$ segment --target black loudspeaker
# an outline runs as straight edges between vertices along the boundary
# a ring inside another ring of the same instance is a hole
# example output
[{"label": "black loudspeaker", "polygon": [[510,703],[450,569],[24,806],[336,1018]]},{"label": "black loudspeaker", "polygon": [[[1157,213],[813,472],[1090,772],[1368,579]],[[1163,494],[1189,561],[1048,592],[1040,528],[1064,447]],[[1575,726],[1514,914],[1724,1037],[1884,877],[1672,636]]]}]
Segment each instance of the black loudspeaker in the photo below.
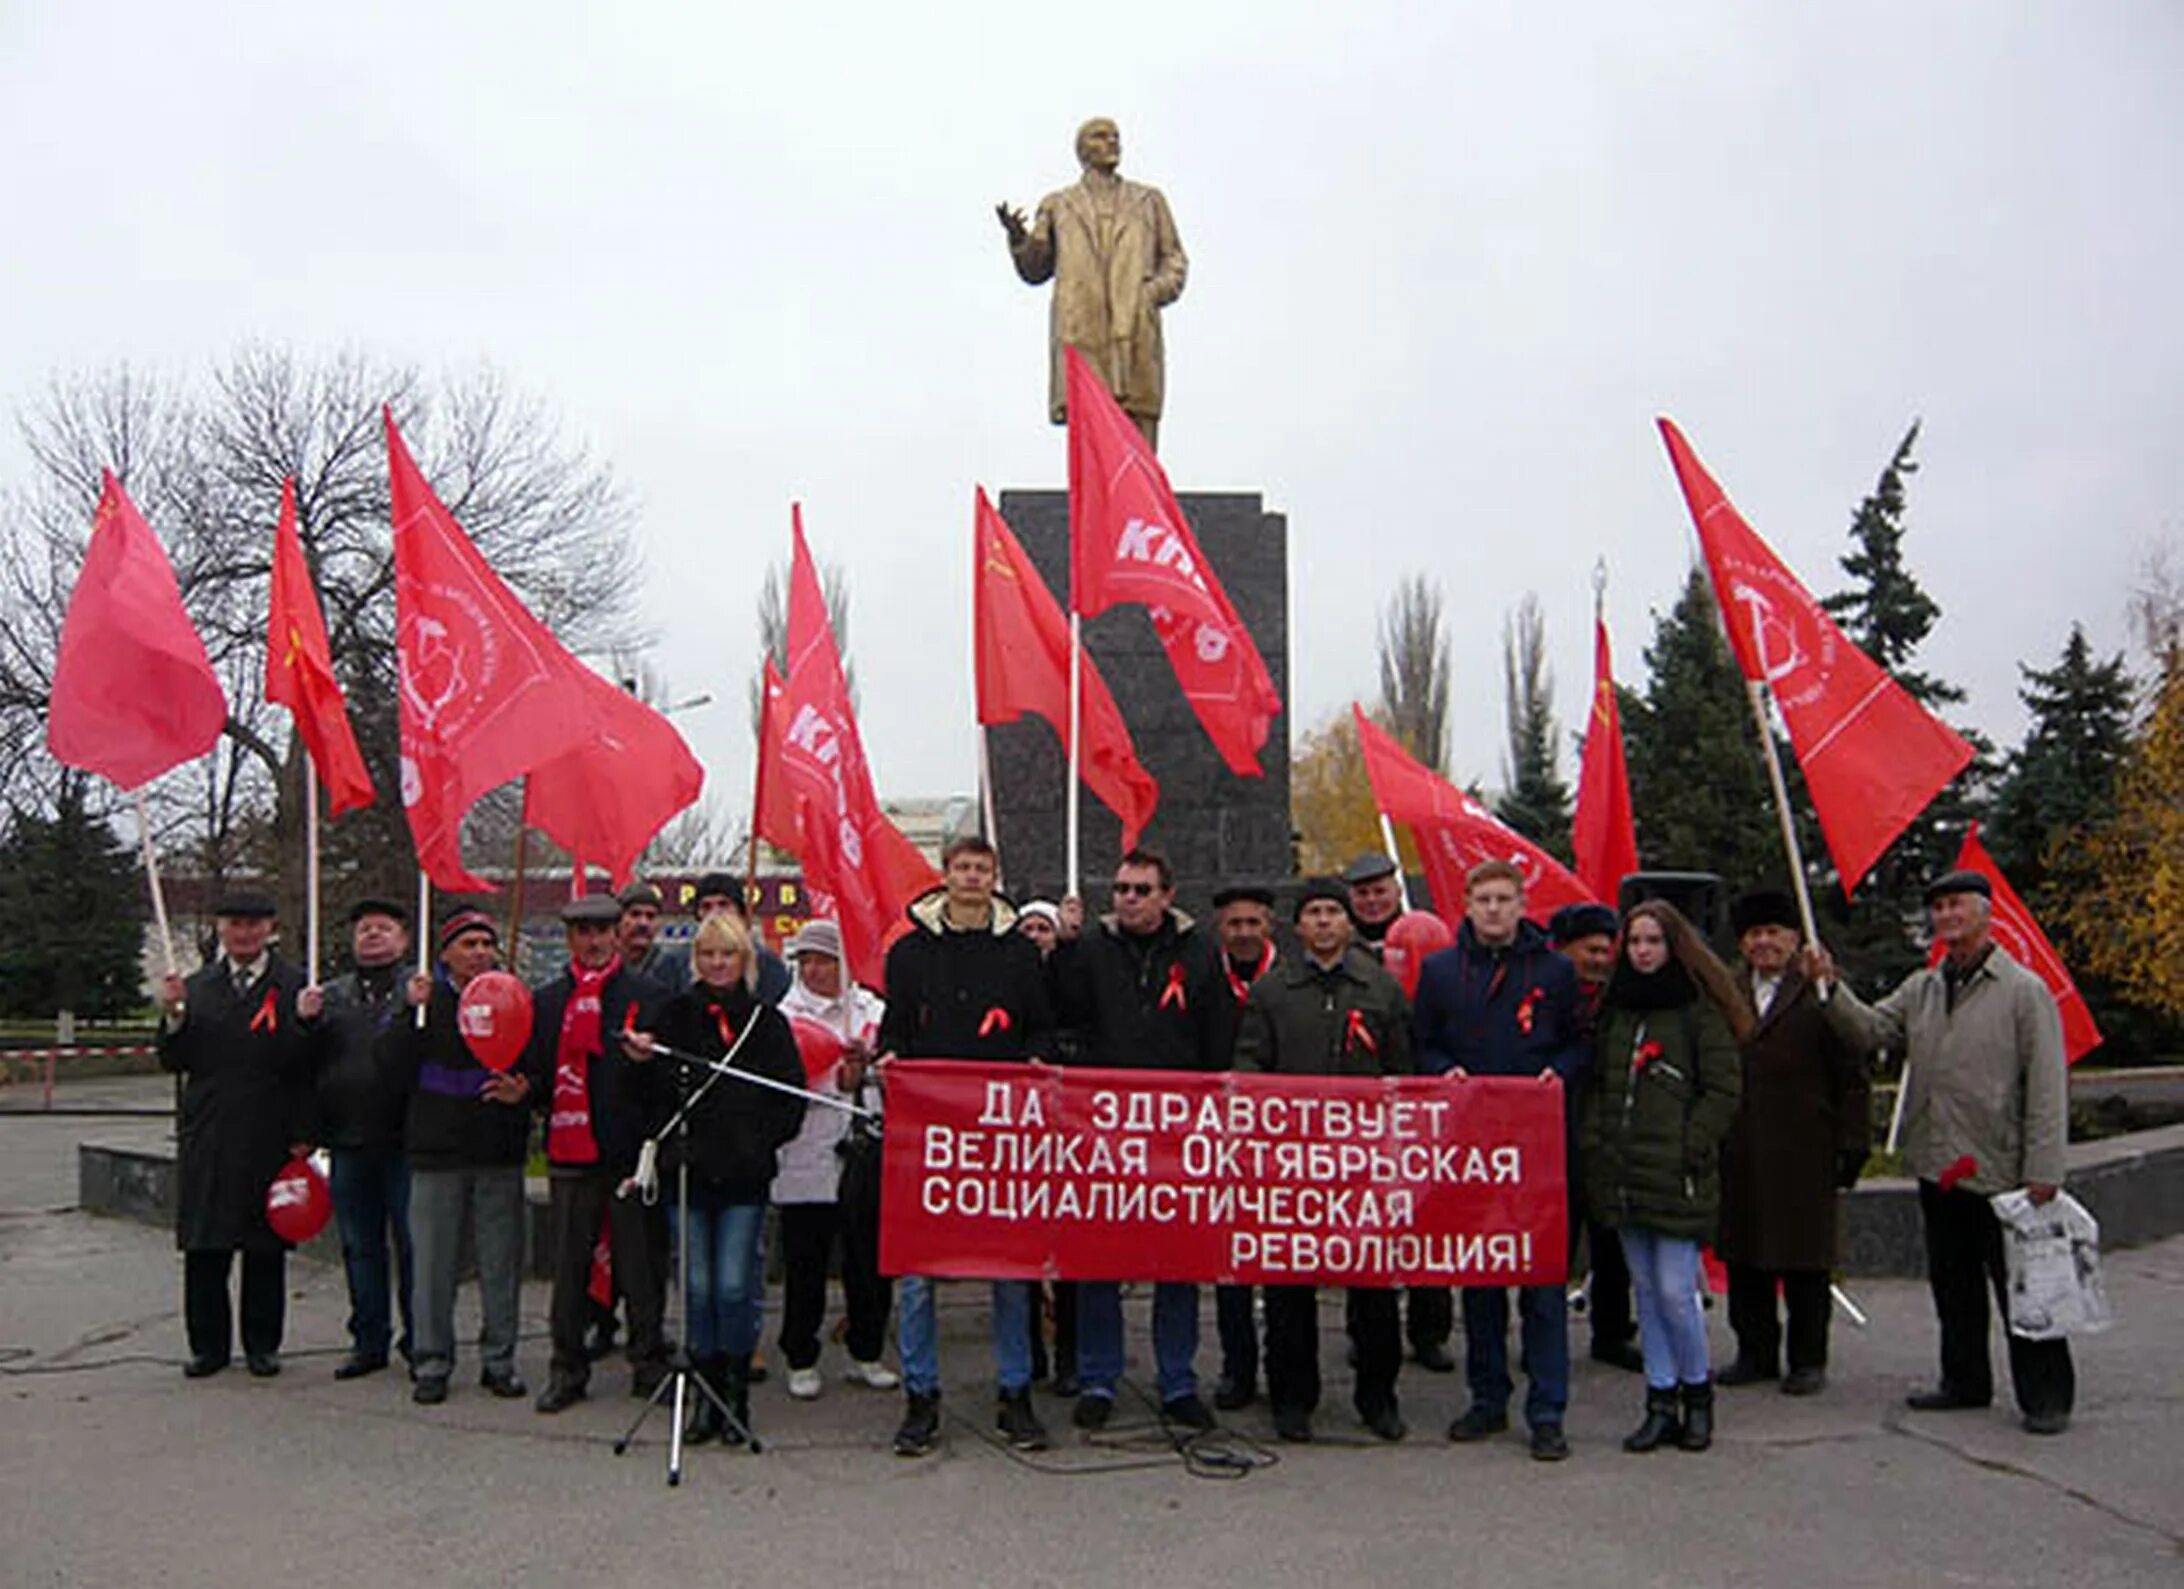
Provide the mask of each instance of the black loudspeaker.
[{"label": "black loudspeaker", "polygon": [[1625,876],[1618,891],[1618,912],[1627,912],[1632,906],[1650,899],[1663,899],[1688,919],[1710,943],[1718,948],[1729,941],[1729,895],[1724,879],[1718,874],[1699,872],[1636,872]]}]

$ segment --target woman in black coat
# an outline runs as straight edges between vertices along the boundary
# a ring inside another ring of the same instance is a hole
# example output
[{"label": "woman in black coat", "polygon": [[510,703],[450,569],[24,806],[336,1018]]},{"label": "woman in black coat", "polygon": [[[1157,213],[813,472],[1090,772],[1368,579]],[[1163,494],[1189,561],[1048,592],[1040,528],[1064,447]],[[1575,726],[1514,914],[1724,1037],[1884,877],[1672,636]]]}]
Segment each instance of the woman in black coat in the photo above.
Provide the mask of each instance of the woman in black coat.
[{"label": "woman in black coat", "polygon": [[[694,1097],[685,1127],[661,1139],[660,1173],[670,1179],[688,1156],[688,1227],[675,1232],[687,1255],[684,1335],[699,1372],[748,1429],[748,1379],[756,1339],[753,1300],[763,1288],[759,1244],[779,1147],[797,1134],[805,1106],[801,1098],[653,1056],[653,1034],[636,1032],[627,1041],[631,1058],[646,1067],[657,1132]],[[735,1069],[799,1088],[806,1080],[789,1025],[776,1009],[756,998],[757,962],[746,926],[724,912],[702,922],[693,941],[693,984],[669,1003],[659,1019],[657,1039],[679,1052],[717,1061],[735,1049]],[[723,1424],[710,1399],[700,1396],[689,1438],[698,1444],[720,1435]],[[670,1201],[671,1219],[680,1223],[679,1206]]]}]

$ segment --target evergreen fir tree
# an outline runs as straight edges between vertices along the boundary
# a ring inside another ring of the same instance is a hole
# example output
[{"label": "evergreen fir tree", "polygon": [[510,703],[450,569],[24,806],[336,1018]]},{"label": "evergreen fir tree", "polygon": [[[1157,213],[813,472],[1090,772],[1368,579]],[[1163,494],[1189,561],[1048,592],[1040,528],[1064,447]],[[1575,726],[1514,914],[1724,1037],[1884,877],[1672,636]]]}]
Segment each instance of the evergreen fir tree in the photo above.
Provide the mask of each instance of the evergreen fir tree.
[{"label": "evergreen fir tree", "polygon": [[1859,584],[1822,600],[1822,606],[1840,623],[1850,638],[1925,706],[1953,703],[1964,699],[1962,690],[1911,668],[1910,660],[1939,619],[1940,609],[1907,568],[1902,553],[1906,504],[1905,480],[1920,467],[1911,457],[1922,423],[1914,419],[1871,492],[1856,510],[1850,533],[1856,548],[1840,560],[1841,569]]},{"label": "evergreen fir tree", "polygon": [[2069,890],[2087,880],[2083,866],[2074,864],[2079,839],[2113,810],[2116,772],[2130,750],[2135,687],[2121,654],[2096,662],[2081,626],[2074,623],[2057,665],[2045,671],[2023,665],[2020,697],[2032,715],[2024,743],[2009,759],[1985,832],[1997,860],[2037,914],[2046,917]]},{"label": "evergreen fir tree", "polygon": [[49,1019],[65,1008],[84,1018],[115,1018],[143,1003],[142,952],[146,889],[139,866],[106,825],[87,814],[82,779],[72,775],[63,781],[52,817],[17,809],[0,844],[0,1009],[10,1015]]}]

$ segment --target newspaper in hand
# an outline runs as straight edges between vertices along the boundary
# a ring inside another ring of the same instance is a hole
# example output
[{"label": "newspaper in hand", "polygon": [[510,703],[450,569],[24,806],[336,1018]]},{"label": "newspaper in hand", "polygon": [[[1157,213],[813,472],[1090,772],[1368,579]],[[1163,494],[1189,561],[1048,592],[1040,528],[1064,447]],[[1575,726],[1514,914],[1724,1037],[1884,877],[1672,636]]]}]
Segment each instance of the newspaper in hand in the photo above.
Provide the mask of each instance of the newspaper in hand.
[{"label": "newspaper in hand", "polygon": [[2008,1282],[2008,1325],[2011,1332],[2024,1339],[2043,1340],[2104,1330],[2113,1322],[2099,1264],[2099,1224],[2067,1191],[2036,1207],[2023,1189],[1994,1195],[1990,1200],[2003,1232]]}]

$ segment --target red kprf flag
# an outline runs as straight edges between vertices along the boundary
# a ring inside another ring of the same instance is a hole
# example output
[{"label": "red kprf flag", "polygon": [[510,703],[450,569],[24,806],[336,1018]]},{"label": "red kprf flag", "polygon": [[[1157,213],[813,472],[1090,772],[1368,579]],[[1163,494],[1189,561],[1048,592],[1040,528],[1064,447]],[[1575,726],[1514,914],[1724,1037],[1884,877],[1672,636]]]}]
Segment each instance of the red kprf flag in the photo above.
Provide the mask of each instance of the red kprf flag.
[{"label": "red kprf flag", "polygon": [[1596,618],[1595,682],[1592,708],[1584,739],[1582,762],[1572,824],[1572,843],[1576,874],[1595,900],[1614,906],[1622,879],[1639,868],[1631,801],[1612,668],[1609,636],[1603,618]]},{"label": "red kprf flag", "polygon": [[288,707],[319,779],[326,788],[333,817],[372,804],[375,791],[359,749],[332,665],[328,636],[300,538],[292,477],[284,481],[272,568],[265,699]]},{"label": "red kprf flag", "polygon": [[786,691],[785,683],[770,654],[764,658],[754,786],[753,832],[780,849],[794,851],[799,843],[795,802],[787,783],[781,775],[781,739],[785,724],[782,704]]},{"label": "red kprf flag", "polygon": [[[1975,822],[1970,825],[1954,864],[1955,869],[1975,871],[1988,878],[1993,887],[1990,929],[1995,940],[2013,958],[2039,977],[2054,997],[2062,1027],[2066,1060],[2072,1064],[2104,1041],[2101,1033],[2062,959],[1984,845]],[[1939,964],[1946,950],[1938,938],[1930,947],[1929,964]]]},{"label": "red kprf flag", "polygon": [[525,790],[527,822],[551,837],[574,857],[604,865],[617,887],[628,881],[644,848],[672,818],[695,802],[701,793],[704,773],[683,738],[664,715],[564,653],[564,704],[557,709],[581,716],[587,732],[573,749],[529,771]]},{"label": "red kprf flag", "polygon": [[225,698],[204,646],[184,610],[173,570],[160,544],[112,472],[107,471],[82,569],[64,617],[52,682],[47,728],[47,748],[62,763],[103,777],[129,791],[213,748],[228,720]]},{"label": "red kprf flag", "polygon": [[885,816],[877,799],[816,570],[804,538],[797,509],[788,609],[788,668],[783,695],[779,771],[795,810],[795,844],[814,916],[834,918],[842,932],[845,964],[853,981],[875,985],[881,978],[886,945],[907,923],[904,912],[911,899],[940,882],[940,875]]},{"label": "red kprf flag", "polygon": [[1525,915],[1542,924],[1564,905],[1588,902],[1593,896],[1581,881],[1544,850],[1496,819],[1481,803],[1414,760],[1396,739],[1353,705],[1360,747],[1377,807],[1392,820],[1409,823],[1417,840],[1436,911],[1454,928],[1464,919],[1468,871],[1488,859],[1513,862],[1525,876]]},{"label": "red kprf flag", "polygon": [[1971,745],[1917,702],[1850,640],[1756,534],[1701,465],[1680,431],[1665,417],[1658,422],[1697,530],[1732,649],[1747,680],[1767,685],[1782,716],[1847,896],[1900,834],[1973,757]]},{"label": "red kprf flag", "polygon": [[1065,348],[1072,552],[1071,609],[1087,619],[1120,604],[1144,604],[1189,703],[1227,766],[1240,776],[1260,776],[1259,755],[1282,704],[1258,650],[1199,548],[1155,455],[1075,348]]},{"label": "red kprf flag", "polygon": [[494,572],[424,481],[393,423],[391,411],[384,414],[390,471],[396,594],[402,796],[422,868],[434,884],[444,890],[490,892],[493,885],[467,871],[461,860],[459,833],[462,818],[486,792],[573,749],[592,729],[584,714],[568,709],[567,652]]},{"label": "red kprf flag", "polygon": [[[1008,525],[980,487],[975,502],[974,624],[978,721],[987,727],[1008,723],[1029,712],[1044,718],[1068,750],[1070,629],[1064,613]],[[1158,784],[1139,761],[1119,709],[1088,653],[1081,658],[1082,775],[1085,783],[1121,821],[1123,849],[1135,848],[1158,803]]]}]

